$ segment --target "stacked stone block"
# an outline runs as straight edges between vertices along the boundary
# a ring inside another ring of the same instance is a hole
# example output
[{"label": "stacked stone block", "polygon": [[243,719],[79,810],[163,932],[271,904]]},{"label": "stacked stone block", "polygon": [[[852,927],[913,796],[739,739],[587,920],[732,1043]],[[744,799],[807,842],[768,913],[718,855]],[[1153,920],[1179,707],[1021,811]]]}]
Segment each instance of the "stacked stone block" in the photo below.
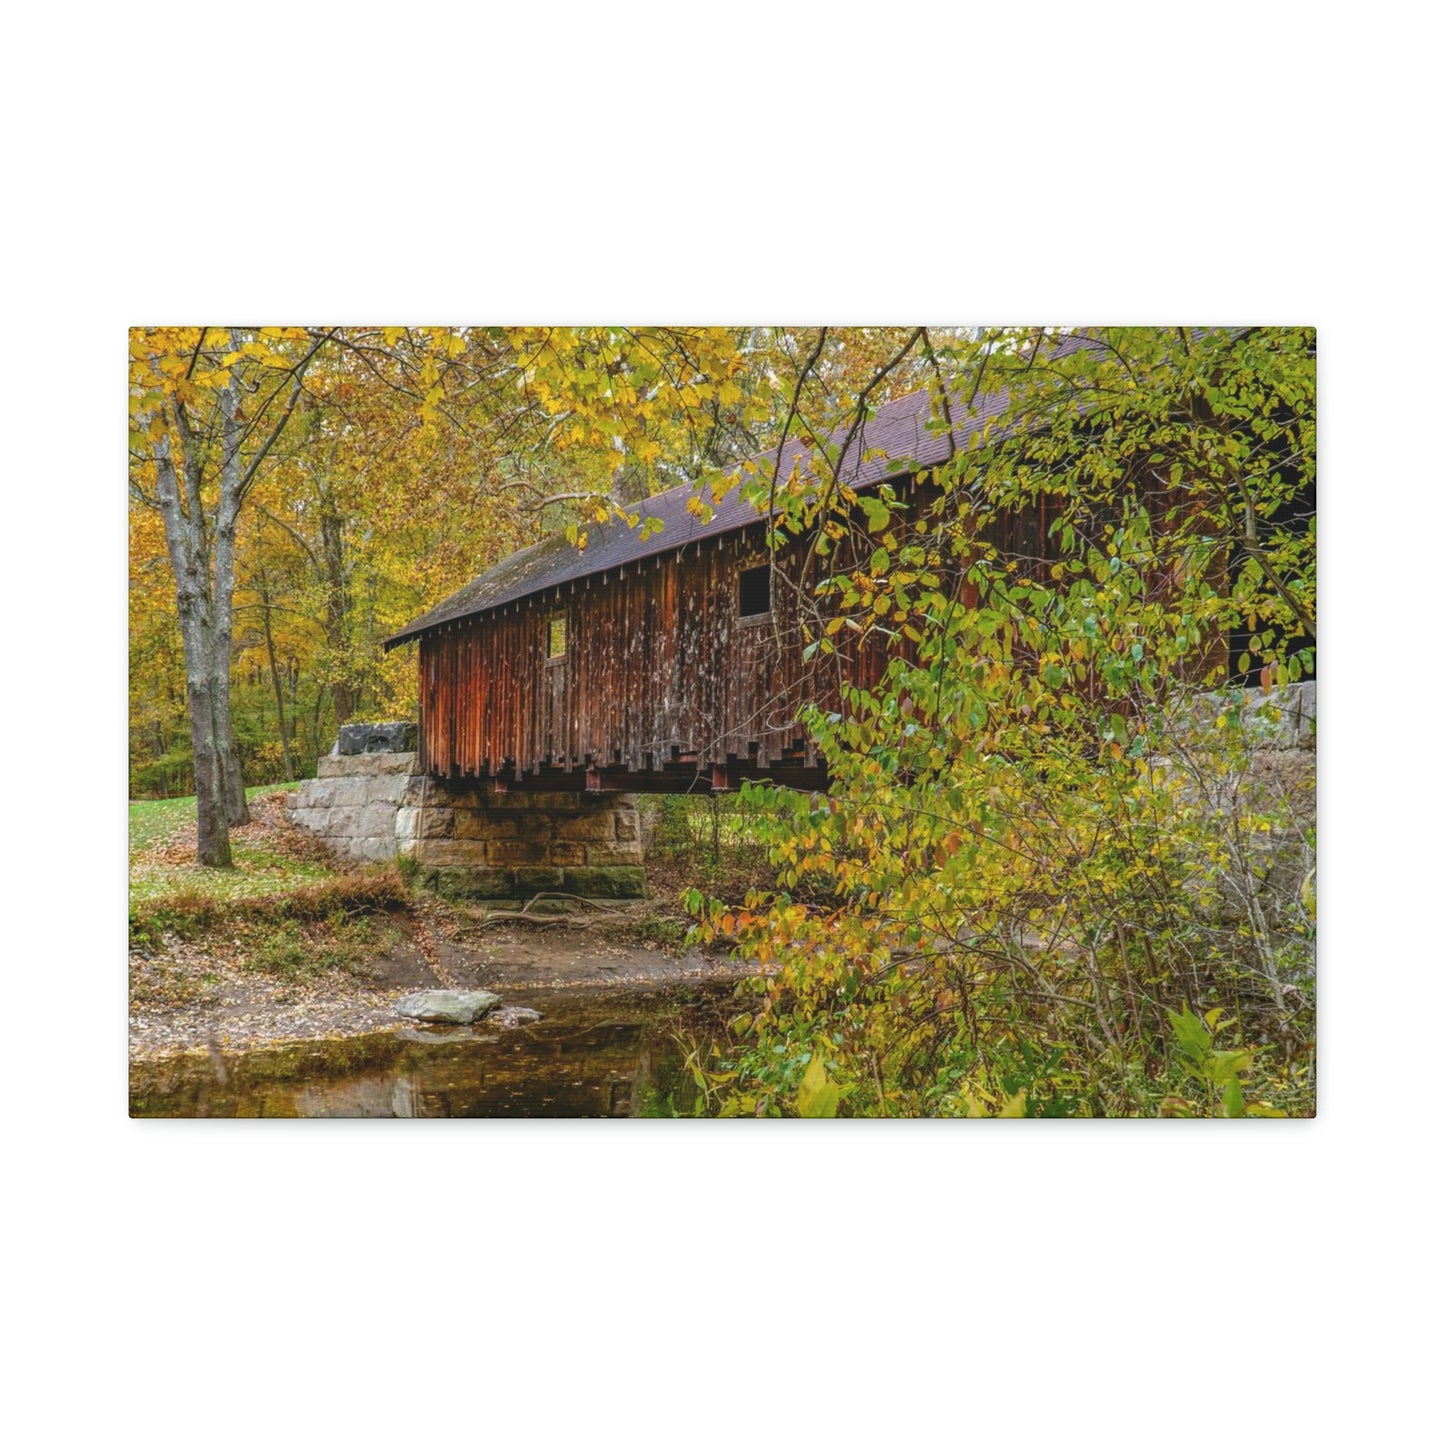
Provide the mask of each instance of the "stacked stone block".
[{"label": "stacked stone block", "polygon": [[318,761],[318,777],[288,796],[289,819],[317,834],[342,857],[360,862],[387,862],[410,857],[420,869],[422,882],[455,894],[491,898],[528,897],[547,890],[597,897],[641,897],[646,887],[636,798],[629,794],[498,792],[491,783],[439,779],[416,773],[416,752],[348,751],[343,747]]},{"label": "stacked stone block", "polygon": [[646,886],[638,815],[633,795],[548,792],[498,792],[490,783],[411,777],[395,822],[400,854],[413,858],[427,880],[443,890],[480,897],[526,897],[542,891],[561,891],[596,897],[640,897]]},{"label": "stacked stone block", "polygon": [[1307,681],[1278,688],[1267,694],[1260,692],[1252,695],[1247,710],[1246,725],[1255,727],[1254,746],[1260,749],[1314,754],[1316,747],[1317,713],[1316,682]]},{"label": "stacked stone block", "polygon": [[318,776],[287,796],[290,821],[319,835],[337,854],[358,862],[390,862],[397,857],[397,817],[417,759],[414,752],[376,752],[351,755],[330,754],[318,760]]},{"label": "stacked stone block", "polygon": [[[1196,699],[1173,723],[1175,748],[1192,761],[1186,773],[1190,793],[1217,811],[1221,838],[1231,840],[1239,852],[1230,868],[1234,885],[1225,887],[1219,908],[1223,918],[1238,917],[1248,895],[1268,922],[1294,918],[1313,880],[1315,863],[1317,700],[1315,682],[1307,681],[1270,689],[1211,694]],[[1247,813],[1270,815],[1270,830],[1238,832],[1234,820]],[[1237,707],[1241,729],[1219,727],[1219,720]]]}]

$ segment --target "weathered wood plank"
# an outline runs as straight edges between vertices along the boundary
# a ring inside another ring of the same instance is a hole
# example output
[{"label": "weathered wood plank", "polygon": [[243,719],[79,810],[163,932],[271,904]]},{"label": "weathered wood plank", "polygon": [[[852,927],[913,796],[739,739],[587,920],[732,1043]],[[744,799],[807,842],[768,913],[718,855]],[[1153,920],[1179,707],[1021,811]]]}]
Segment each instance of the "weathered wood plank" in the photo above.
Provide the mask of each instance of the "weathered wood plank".
[{"label": "weathered wood plank", "polygon": [[[433,774],[513,775],[521,787],[544,768],[573,785],[685,791],[735,785],[741,778],[786,775],[820,786],[821,763],[795,720],[800,703],[811,700],[836,711],[843,685],[872,687],[887,666],[890,642],[877,632],[857,641],[845,631],[838,654],[805,661],[799,570],[806,544],[801,538],[777,554],[771,614],[757,620],[739,618],[739,573],[768,560],[761,524],[629,566],[624,573],[600,574],[423,635],[418,649],[421,765]],[[1037,555],[1047,551],[1047,516],[1029,517],[1028,535],[1007,539]],[[565,617],[568,638],[564,658],[548,661],[548,621]],[[850,567],[859,560],[842,550],[829,559],[834,567]],[[691,769],[673,758],[692,757]]]}]

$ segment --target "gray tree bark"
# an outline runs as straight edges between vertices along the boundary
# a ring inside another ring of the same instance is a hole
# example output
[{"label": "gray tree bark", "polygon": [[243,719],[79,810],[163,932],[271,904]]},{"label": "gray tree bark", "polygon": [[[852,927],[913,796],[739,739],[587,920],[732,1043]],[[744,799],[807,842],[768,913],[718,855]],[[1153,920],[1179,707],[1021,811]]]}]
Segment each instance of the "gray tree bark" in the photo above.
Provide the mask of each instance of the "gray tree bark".
[{"label": "gray tree bark", "polygon": [[[229,829],[250,821],[229,704],[237,527],[244,502],[260,465],[288,423],[300,395],[304,371],[332,332],[320,337],[293,371],[289,399],[247,462],[242,451],[252,428],[243,413],[243,391],[238,368],[233,368],[218,395],[220,457],[215,515],[208,518],[202,499],[208,439],[195,430],[184,405],[175,400],[151,449],[157,472],[154,498],[135,487],[136,494],[160,511],[164,523],[168,553],[175,580],[187,682],[187,696],[197,792],[198,862],[211,867],[232,867]],[[180,442],[180,471],[172,452],[171,425]],[[241,342],[233,331],[229,349],[239,351]]]},{"label": "gray tree bark", "polygon": [[168,553],[176,582],[178,610],[187,683],[187,697],[197,800],[197,862],[210,867],[232,867],[226,790],[217,738],[213,651],[214,601],[208,557],[205,514],[202,507],[198,459],[183,459],[187,503],[184,507],[168,434],[152,443],[157,472],[157,502],[164,522]]},{"label": "gray tree bark", "polygon": [[[270,589],[265,565],[258,565],[257,580],[262,612],[263,632],[277,713],[278,731],[282,752],[285,779],[290,782],[295,776],[289,738],[285,699],[275,648],[272,624]],[[260,549],[260,526],[256,530],[258,553]]]},{"label": "gray tree bark", "polygon": [[[235,740],[229,697],[231,647],[234,618],[235,542],[237,524],[246,489],[241,462],[242,426],[240,416],[240,382],[233,369],[228,386],[220,394],[222,450],[220,501],[215,538],[216,604],[212,656],[217,703],[217,740],[230,827],[251,822]],[[230,345],[237,350],[241,342],[233,332]]]}]

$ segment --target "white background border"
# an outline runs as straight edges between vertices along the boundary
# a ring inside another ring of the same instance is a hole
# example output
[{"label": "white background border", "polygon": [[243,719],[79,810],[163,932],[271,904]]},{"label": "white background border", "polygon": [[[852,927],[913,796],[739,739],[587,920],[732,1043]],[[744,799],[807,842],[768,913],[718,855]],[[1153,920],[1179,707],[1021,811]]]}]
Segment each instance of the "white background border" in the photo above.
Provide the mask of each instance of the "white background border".
[{"label": "white background border", "polygon": [[[1379,3],[1347,19],[1302,5],[876,6],[388,7],[259,3],[210,9],[167,4],[32,10],[10,20],[6,600],[13,646],[8,854],[11,1319],[21,1439],[365,1440],[508,1428],[523,1439],[1191,1439],[1418,1438],[1435,1421],[1424,1388],[1438,1295],[1437,1080],[1439,797],[1430,709],[1400,706],[1439,687],[1438,98],[1438,25],[1424,8]],[[125,1119],[123,1004],[125,610],[122,371],[127,325],[217,321],[1279,322],[1321,328],[1322,1116],[1311,1124],[958,1126],[147,1124]]]}]

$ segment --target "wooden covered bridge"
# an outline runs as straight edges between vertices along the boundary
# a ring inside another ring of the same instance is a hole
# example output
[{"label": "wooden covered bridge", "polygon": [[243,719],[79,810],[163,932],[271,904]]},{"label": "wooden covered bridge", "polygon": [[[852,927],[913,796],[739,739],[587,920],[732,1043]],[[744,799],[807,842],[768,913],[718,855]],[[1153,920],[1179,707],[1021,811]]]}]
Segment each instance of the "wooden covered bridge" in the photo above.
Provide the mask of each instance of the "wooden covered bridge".
[{"label": "wooden covered bridge", "polygon": [[[686,485],[636,505],[637,527],[621,519],[589,528],[585,550],[558,534],[499,563],[387,640],[388,649],[413,640],[420,644],[420,769],[437,778],[488,780],[495,791],[678,792],[720,790],[754,778],[810,789],[826,786],[826,770],[796,718],[803,703],[836,704],[844,685],[872,687],[887,664],[881,633],[826,656],[806,658],[803,615],[809,599],[802,575],[811,539],[806,533],[768,557],[766,513],[742,496],[738,480],[718,502]],[[931,419],[930,395],[920,391],[881,408],[859,427],[837,465],[837,482],[861,493],[888,479],[902,498],[913,496],[919,471],[940,463],[1005,403],[994,396],[956,413],[952,431]],[[792,441],[761,460],[758,475],[787,477],[810,462],[809,448]]]}]

